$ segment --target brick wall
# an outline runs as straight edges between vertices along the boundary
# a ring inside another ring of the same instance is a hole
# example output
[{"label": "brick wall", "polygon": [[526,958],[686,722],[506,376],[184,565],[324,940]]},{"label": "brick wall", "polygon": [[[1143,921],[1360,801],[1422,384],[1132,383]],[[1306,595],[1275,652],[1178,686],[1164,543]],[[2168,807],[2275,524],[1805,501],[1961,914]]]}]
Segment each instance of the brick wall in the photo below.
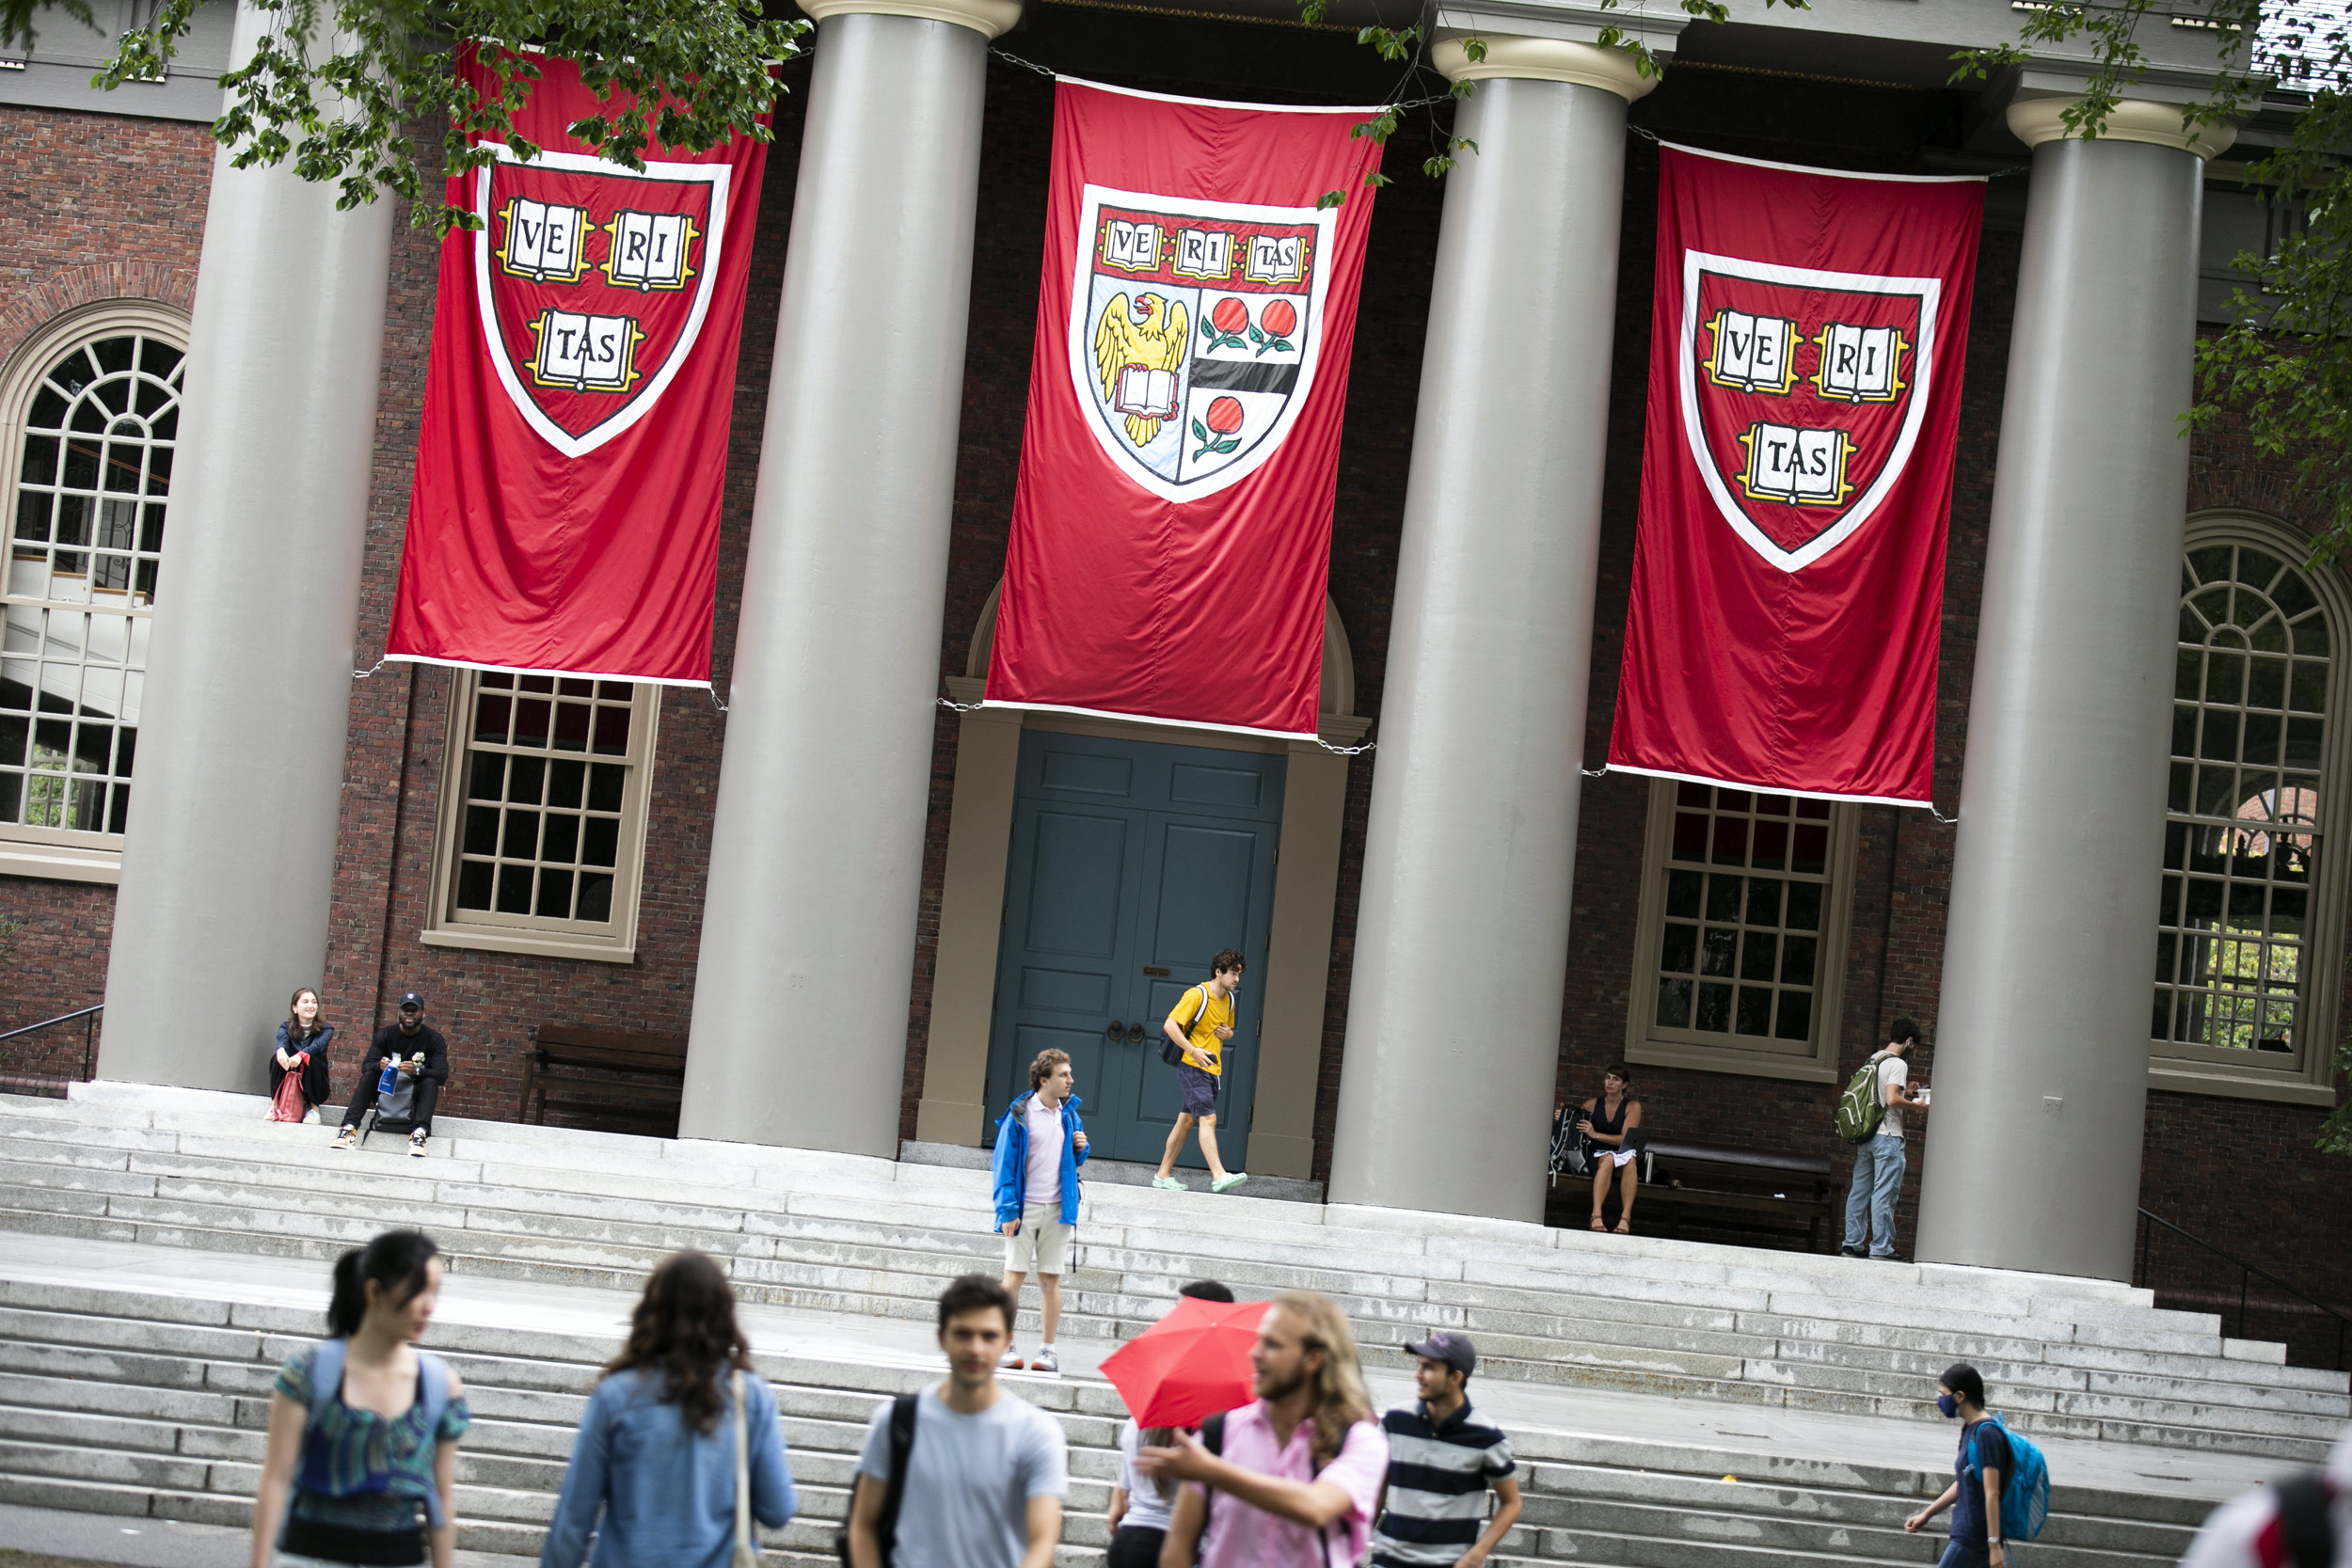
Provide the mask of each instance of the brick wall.
[{"label": "brick wall", "polygon": [[[203,127],[70,111],[0,106],[0,364],[36,329],[64,310],[101,300],[135,297],[187,309],[192,300],[212,160],[212,141]],[[0,945],[0,1032],[102,1001],[115,894],[110,886],[0,876],[0,920],[23,923]],[[79,1032],[54,1040],[0,1048],[0,1072],[41,1073],[80,1069]]]}]

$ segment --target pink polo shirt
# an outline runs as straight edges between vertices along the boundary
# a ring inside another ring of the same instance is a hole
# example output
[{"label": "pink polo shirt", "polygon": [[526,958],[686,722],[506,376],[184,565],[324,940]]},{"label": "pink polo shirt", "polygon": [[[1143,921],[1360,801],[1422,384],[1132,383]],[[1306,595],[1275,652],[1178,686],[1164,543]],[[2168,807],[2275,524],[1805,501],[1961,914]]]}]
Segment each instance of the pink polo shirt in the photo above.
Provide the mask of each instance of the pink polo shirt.
[{"label": "pink polo shirt", "polygon": [[1373,1515],[1389,1461],[1389,1439],[1375,1420],[1359,1420],[1350,1427],[1340,1452],[1319,1472],[1312,1467],[1313,1421],[1300,1421],[1287,1445],[1279,1446],[1263,1400],[1230,1412],[1225,1418],[1222,1458],[1241,1467],[1273,1477],[1302,1481],[1327,1480],[1340,1484],[1351,1499],[1350,1511],[1326,1528],[1321,1545],[1313,1529],[1272,1515],[1221,1492],[1214,1497],[1200,1568],[1342,1568],[1359,1561],[1366,1550]]}]

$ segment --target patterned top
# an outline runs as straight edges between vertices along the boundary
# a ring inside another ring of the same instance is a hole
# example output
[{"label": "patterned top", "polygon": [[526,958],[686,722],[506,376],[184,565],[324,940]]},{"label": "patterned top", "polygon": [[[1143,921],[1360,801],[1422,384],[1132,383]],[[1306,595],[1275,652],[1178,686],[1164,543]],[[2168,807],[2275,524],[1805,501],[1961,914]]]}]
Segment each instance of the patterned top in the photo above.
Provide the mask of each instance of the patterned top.
[{"label": "patterned top", "polygon": [[[305,1456],[318,1441],[327,1445],[328,1474],[338,1496],[324,1496],[297,1486],[289,1515],[294,1519],[343,1529],[415,1532],[423,1501],[434,1487],[434,1463],[438,1443],[456,1441],[470,1426],[470,1410],[463,1396],[452,1400],[443,1410],[434,1433],[423,1431],[422,1368],[417,1398],[400,1418],[388,1418],[345,1405],[339,1395],[314,1432],[305,1431]],[[273,1388],[308,1412],[312,1402],[316,1345],[305,1345],[288,1357],[279,1370]]]}]

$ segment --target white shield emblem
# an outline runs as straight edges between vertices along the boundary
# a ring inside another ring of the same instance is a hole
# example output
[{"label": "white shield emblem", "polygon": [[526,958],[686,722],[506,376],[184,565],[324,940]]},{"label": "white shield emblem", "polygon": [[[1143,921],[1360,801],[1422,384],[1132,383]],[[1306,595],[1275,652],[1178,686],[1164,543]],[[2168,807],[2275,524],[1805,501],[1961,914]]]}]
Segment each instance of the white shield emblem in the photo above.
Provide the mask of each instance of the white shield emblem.
[{"label": "white shield emblem", "polygon": [[1165,499],[1184,501],[1216,493],[1255,470],[1281,445],[1295,424],[1322,358],[1324,312],[1336,216],[1333,211],[1184,200],[1090,185],[1084,187],[1067,352],[1075,393],[1102,447],[1133,481]]},{"label": "white shield emblem", "polygon": [[657,404],[697,341],[708,309],[723,246],[732,168],[727,163],[652,162],[641,175],[592,156],[547,151],[523,164],[500,146],[497,160],[476,175],[475,212],[485,226],[470,236],[482,332],[494,367],[511,400],[533,431],[566,457],[580,458],[630,427]]},{"label": "white shield emblem", "polygon": [[1841,273],[1766,263],[1694,251],[1685,252],[1678,376],[1682,430],[1687,448],[1724,520],[1740,539],[1774,566],[1792,573],[1820,559],[1859,530],[1882,504],[1907,467],[1928,407],[1942,279]]}]

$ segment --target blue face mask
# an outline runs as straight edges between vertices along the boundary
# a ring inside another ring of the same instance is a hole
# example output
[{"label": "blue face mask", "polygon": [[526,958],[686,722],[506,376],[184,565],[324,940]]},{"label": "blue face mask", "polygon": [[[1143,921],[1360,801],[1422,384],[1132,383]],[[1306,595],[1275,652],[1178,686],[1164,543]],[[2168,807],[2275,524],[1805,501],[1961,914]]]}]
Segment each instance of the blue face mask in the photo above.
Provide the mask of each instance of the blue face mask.
[{"label": "blue face mask", "polygon": [[1959,1413],[1955,1397],[1949,1394],[1941,1394],[1936,1401],[1938,1410],[1945,1418],[1953,1418]]}]

